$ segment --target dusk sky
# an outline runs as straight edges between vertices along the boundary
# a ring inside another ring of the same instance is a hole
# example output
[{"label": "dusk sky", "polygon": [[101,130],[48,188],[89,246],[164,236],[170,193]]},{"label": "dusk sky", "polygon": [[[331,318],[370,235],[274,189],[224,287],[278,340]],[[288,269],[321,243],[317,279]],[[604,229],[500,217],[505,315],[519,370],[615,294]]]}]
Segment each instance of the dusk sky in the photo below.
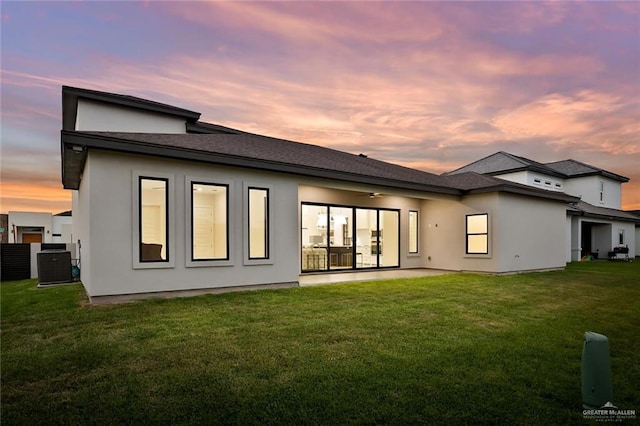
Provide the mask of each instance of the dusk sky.
[{"label": "dusk sky", "polygon": [[1,213],[11,210],[60,212],[71,208],[71,193],[62,189],[60,169],[61,86],[66,85],[143,97],[203,113],[200,120],[271,136],[321,145],[440,174],[501,150],[544,163],[571,158],[631,178],[623,187],[623,209],[640,209],[640,2],[173,2],[157,1],[133,2],[32,2],[1,1]]}]

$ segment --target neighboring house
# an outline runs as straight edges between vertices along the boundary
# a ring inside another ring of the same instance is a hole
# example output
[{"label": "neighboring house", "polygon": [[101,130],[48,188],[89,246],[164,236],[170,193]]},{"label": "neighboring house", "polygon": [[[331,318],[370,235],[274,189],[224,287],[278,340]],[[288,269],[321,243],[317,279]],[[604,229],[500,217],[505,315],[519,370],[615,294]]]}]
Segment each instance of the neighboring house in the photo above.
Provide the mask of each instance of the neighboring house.
[{"label": "neighboring house", "polygon": [[582,257],[590,255],[604,259],[614,247],[628,247],[631,257],[637,252],[636,244],[635,229],[640,220],[635,214],[621,210],[621,185],[630,180],[626,177],[571,159],[543,164],[529,159],[504,152],[498,152],[445,175],[451,176],[462,173],[474,172],[556,192],[562,192],[580,198],[579,202],[570,202],[567,207],[565,232],[566,236],[565,249],[567,262],[580,260]]},{"label": "neighboring house", "polygon": [[475,173],[441,176],[331,149],[243,132],[217,125],[198,122],[200,113],[135,97],[64,86],[63,90],[62,181],[65,188],[73,191],[74,238],[79,242],[83,283],[91,299],[115,295],[141,295],[172,291],[208,291],[212,289],[297,285],[300,274],[387,269],[428,268],[496,273],[557,269],[565,267],[564,230],[567,203],[580,201],[575,197]]},{"label": "neighboring house", "polygon": [[24,212],[8,211],[7,228],[8,243],[73,243],[72,228],[72,218],[71,211],[60,213],[54,216],[50,213],[36,212]]},{"label": "neighboring house", "polygon": [[69,251],[75,263],[76,247],[73,243],[72,224],[72,217],[71,210],[54,215],[50,213],[36,212],[25,212],[9,211],[7,215],[0,215],[0,228],[3,228],[2,235],[3,246],[0,251],[2,255],[0,262],[2,279],[15,279],[38,278],[38,253],[44,250],[63,249]]},{"label": "neighboring house", "polygon": [[0,214],[0,243],[8,243],[9,241],[9,237],[8,239],[9,234],[8,223],[8,214]]},{"label": "neighboring house", "polygon": [[640,210],[632,210],[628,211],[625,211],[637,217],[637,220],[635,228],[635,257],[640,257]]}]

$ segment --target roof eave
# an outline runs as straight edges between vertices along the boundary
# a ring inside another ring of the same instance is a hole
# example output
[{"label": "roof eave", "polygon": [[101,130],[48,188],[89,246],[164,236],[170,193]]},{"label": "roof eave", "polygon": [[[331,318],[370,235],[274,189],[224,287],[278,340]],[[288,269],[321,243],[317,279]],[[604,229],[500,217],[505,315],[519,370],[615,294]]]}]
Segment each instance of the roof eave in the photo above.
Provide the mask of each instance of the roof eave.
[{"label": "roof eave", "polygon": [[[78,189],[88,149],[98,149],[125,153],[149,155],[160,157],[219,164],[231,166],[242,167],[335,180],[342,180],[357,183],[401,189],[421,191],[460,196],[462,191],[455,188],[422,184],[386,178],[298,165],[287,163],[243,157],[228,154],[210,153],[172,146],[162,146],[149,144],[99,135],[93,135],[72,131],[61,131],[63,174],[63,184],[66,189]],[[73,154],[82,152],[84,156]]]},{"label": "roof eave", "polygon": [[619,175],[614,173],[603,170],[597,170],[593,171],[570,175],[569,178],[577,178],[593,176],[601,176],[605,177],[624,183],[629,182],[630,179],[624,176]]},{"label": "roof eave", "polygon": [[551,199],[552,200],[561,201],[568,203],[578,202],[580,198],[576,197],[560,192],[540,190],[533,188],[530,189],[525,187],[518,186],[514,186],[507,184],[501,184],[469,190],[465,192],[470,195],[494,192],[503,192],[539,198]]}]

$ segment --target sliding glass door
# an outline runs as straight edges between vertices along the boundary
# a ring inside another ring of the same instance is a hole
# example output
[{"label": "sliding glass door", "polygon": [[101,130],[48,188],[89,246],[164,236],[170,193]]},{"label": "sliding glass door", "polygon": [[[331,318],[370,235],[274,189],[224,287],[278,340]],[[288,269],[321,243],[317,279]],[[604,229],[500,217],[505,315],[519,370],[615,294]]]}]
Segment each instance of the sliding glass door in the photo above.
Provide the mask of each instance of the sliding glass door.
[{"label": "sliding glass door", "polygon": [[378,238],[378,211],[375,209],[370,209],[356,208],[356,268],[365,268],[378,267],[378,255],[379,251]]},{"label": "sliding glass door", "polygon": [[399,267],[399,210],[326,205],[303,203],[301,214],[301,259],[303,272],[387,267]]},{"label": "sliding glass door", "polygon": [[353,208],[329,206],[329,266],[331,270],[344,269],[351,269],[353,265],[352,231],[353,227]]},{"label": "sliding glass door", "polygon": [[328,254],[329,232],[328,206],[303,204],[301,214],[301,232],[301,258],[303,271],[324,271],[328,269]]}]

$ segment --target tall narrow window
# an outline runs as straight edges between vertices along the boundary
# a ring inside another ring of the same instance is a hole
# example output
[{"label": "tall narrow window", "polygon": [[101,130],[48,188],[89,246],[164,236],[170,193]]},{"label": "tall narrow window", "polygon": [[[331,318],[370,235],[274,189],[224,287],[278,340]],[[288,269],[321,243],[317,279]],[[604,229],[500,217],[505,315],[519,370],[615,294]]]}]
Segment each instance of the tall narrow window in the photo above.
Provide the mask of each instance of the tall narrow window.
[{"label": "tall narrow window", "polygon": [[248,228],[249,250],[249,259],[265,259],[269,258],[269,235],[268,231],[269,227],[269,190],[264,188],[256,188],[250,187],[248,197],[248,216],[249,224]]},{"label": "tall narrow window", "polygon": [[625,238],[624,229],[619,229],[619,245],[624,245],[625,243]]},{"label": "tall narrow window", "polygon": [[600,189],[599,196],[599,200],[602,204],[604,201],[604,196],[605,186],[603,181],[600,181],[599,183]]},{"label": "tall narrow window", "polygon": [[228,186],[198,182],[191,182],[192,202],[191,211],[192,217],[191,226],[192,240],[192,260],[228,260]]},{"label": "tall narrow window", "polygon": [[488,214],[466,215],[466,254],[488,254]]},{"label": "tall narrow window", "polygon": [[140,243],[139,252],[139,256],[140,262],[166,262],[169,260],[168,239],[168,179],[147,177],[140,177],[139,180],[139,238]]},{"label": "tall narrow window", "polygon": [[419,230],[418,223],[418,211],[409,211],[409,253],[412,254],[418,253],[418,234]]}]

